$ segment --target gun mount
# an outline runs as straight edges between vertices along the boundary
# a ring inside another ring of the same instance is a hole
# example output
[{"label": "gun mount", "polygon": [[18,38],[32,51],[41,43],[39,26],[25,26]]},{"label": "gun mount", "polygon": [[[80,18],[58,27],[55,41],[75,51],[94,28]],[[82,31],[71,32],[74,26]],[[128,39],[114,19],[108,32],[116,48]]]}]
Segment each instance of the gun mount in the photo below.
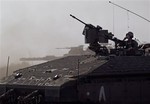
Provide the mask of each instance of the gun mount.
[{"label": "gun mount", "polygon": [[[129,53],[127,49],[126,50],[127,43],[128,45],[127,41],[122,40],[118,39],[115,36],[114,38],[114,34],[113,34],[107,30],[101,29],[103,28],[98,25],[96,26],[91,25],[93,24],[88,24],[84,22],[76,17],[70,14],[70,16],[77,20],[83,24],[85,25],[84,29],[82,34],[85,36],[85,43],[88,44],[89,44],[89,49],[95,52],[96,56],[99,55],[105,56],[113,54],[113,55],[122,56],[139,56],[144,55],[144,50],[139,49],[135,48],[137,49],[131,50]],[[108,40],[110,40],[114,42],[115,44],[115,48],[110,50],[109,49],[108,50],[106,46],[102,46],[101,43],[108,43]]]},{"label": "gun mount", "polygon": [[88,24],[84,22],[76,17],[70,14],[70,16],[77,20],[83,24],[85,25],[84,29],[82,34],[85,36],[85,43],[93,43],[97,41],[97,42],[102,43],[108,43],[108,39],[110,38],[110,40],[113,36],[113,34],[109,33],[108,34],[108,30],[103,30],[102,27],[101,28],[98,24],[96,28],[94,25],[90,24]]}]

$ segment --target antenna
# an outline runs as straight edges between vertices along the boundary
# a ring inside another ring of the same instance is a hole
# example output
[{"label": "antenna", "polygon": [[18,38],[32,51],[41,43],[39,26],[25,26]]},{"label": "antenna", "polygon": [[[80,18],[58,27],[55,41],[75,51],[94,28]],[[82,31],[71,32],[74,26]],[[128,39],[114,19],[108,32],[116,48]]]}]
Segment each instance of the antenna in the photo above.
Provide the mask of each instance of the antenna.
[{"label": "antenna", "polygon": [[80,69],[79,71],[80,65],[79,67],[80,61],[80,59],[77,59],[77,77],[76,84],[78,87],[79,83],[79,77],[80,71],[79,73]]},{"label": "antenna", "polygon": [[10,57],[8,55],[7,67],[6,74],[6,78],[8,76],[8,72],[9,66],[9,61]]},{"label": "antenna", "polygon": [[78,73],[78,82],[79,80],[80,69],[79,71],[80,65],[79,67],[80,63],[80,60],[78,58],[77,62],[78,60],[78,67],[77,65]]},{"label": "antenna", "polygon": [[113,5],[113,32],[115,35],[115,7]]},{"label": "antenna", "polygon": [[129,21],[129,12],[127,10],[127,26],[128,32],[130,28]]},{"label": "antenna", "polygon": [[138,14],[123,7],[114,3],[110,1],[108,2],[111,3],[111,4],[116,6],[127,11],[128,12],[129,12],[145,20],[148,22],[150,22],[150,20],[149,20]]}]

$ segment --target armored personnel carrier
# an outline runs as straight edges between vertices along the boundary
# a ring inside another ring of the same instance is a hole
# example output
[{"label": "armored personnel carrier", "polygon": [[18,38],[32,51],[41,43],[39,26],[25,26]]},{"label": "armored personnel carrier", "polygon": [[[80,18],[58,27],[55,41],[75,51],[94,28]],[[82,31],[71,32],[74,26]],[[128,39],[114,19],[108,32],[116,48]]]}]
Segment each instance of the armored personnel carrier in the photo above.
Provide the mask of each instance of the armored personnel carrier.
[{"label": "armored personnel carrier", "polygon": [[[83,33],[85,37],[85,43],[91,44],[88,47],[95,52],[95,55],[80,55],[68,56],[58,59],[29,67],[17,70],[11,75],[5,78],[0,84],[0,104],[38,104],[69,103],[85,103],[114,104],[149,104],[150,102],[150,59],[148,51],[149,46],[145,48],[145,46],[140,46],[135,49],[128,51],[126,46],[126,42],[115,38],[113,34],[108,32],[108,30],[104,30],[99,26],[96,27],[92,25],[85,23],[74,16],[69,15],[81,22],[85,24],[85,27]],[[109,49],[105,46],[104,46],[99,43],[107,43],[109,39],[115,42],[115,48]]]}]

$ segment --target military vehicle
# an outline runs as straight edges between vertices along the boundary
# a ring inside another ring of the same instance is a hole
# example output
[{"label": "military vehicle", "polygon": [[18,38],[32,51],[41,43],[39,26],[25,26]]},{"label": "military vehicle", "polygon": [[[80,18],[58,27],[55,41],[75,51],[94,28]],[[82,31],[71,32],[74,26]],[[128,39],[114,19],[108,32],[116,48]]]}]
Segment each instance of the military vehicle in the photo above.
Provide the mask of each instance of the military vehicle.
[{"label": "military vehicle", "polygon": [[[21,69],[17,70],[11,75],[6,78],[0,82],[0,104],[37,104],[74,103],[88,103],[92,104],[96,103],[101,104],[150,104],[150,54],[149,50],[150,48],[149,44],[144,44],[129,51],[127,47],[127,41],[122,40],[118,39],[111,33],[99,26],[96,27],[90,24],[84,22],[72,15],[69,15],[85,25],[84,29],[83,34],[85,38],[85,43],[89,44],[89,49],[95,52],[95,55],[80,55],[68,56],[58,59],[50,61],[44,63]],[[105,45],[101,45],[101,43],[108,43],[108,39],[115,43],[115,48],[109,50]]]},{"label": "military vehicle", "polygon": [[[95,55],[82,55],[68,56],[58,59],[44,63],[21,69],[17,70],[11,75],[5,78],[0,84],[0,104],[41,104],[64,103],[88,103],[111,104],[150,104],[150,59],[149,54],[145,53],[146,50],[149,49],[149,45],[141,45],[130,55],[125,47],[125,41],[120,40],[115,38],[113,34],[108,32],[108,30],[104,30],[99,26],[96,27],[92,25],[85,23],[74,16],[70,15],[74,18],[85,24],[85,27],[83,33],[85,37],[85,43],[91,44],[88,47],[96,53]],[[98,43],[107,43],[109,39],[115,42],[115,48],[109,50],[106,46],[102,46]]]}]

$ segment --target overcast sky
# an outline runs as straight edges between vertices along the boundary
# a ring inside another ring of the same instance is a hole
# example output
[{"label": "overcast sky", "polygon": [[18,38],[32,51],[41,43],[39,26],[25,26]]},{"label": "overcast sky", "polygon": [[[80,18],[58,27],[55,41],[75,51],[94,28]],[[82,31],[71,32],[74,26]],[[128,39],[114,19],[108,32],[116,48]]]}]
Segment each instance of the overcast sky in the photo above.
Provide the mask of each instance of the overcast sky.
[{"label": "overcast sky", "polygon": [[[58,50],[54,48],[74,46],[83,45],[84,43],[84,38],[82,34],[83,29],[84,25],[73,19],[68,15],[72,14],[84,21],[84,22],[93,24],[94,26],[99,25],[105,29],[108,29],[109,31],[114,33],[116,37],[122,39],[128,31],[134,32],[136,38],[143,42],[150,42],[150,23],[124,10],[114,6],[108,2],[110,0],[1,0],[0,24],[0,61],[1,65],[6,64],[8,55],[11,57],[11,62],[16,62],[19,58],[24,57],[42,57],[48,55],[63,55],[61,54],[67,51],[63,50]],[[150,0],[113,0],[111,1],[130,10],[150,20]]]}]

